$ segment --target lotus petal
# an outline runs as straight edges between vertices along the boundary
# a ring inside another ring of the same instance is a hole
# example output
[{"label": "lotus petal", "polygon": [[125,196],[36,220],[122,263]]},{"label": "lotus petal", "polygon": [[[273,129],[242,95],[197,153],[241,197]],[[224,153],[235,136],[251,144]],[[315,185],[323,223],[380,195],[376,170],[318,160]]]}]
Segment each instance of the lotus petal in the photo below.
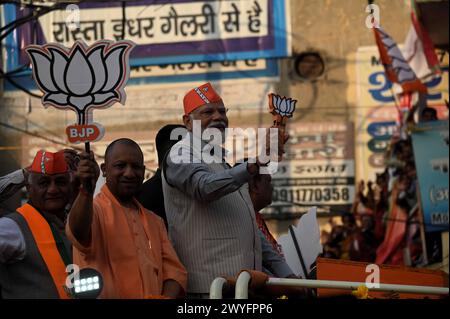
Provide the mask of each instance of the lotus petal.
[{"label": "lotus petal", "polygon": [[292,111],[292,99],[290,98],[289,97],[286,101],[287,108],[286,109],[286,113],[290,114]]},{"label": "lotus petal", "polygon": [[95,49],[96,50],[91,51],[88,57],[89,62],[93,70],[94,78],[95,83],[91,93],[95,93],[97,92],[104,86],[106,78],[106,68],[104,62],[102,53],[104,49],[105,46],[100,46]]},{"label": "lotus petal", "polygon": [[283,114],[283,115],[285,114],[287,110],[287,106],[286,99],[282,99],[280,104],[279,109]]},{"label": "lotus petal", "polygon": [[80,97],[70,96],[69,99],[70,104],[74,106],[81,111],[82,111],[86,108],[85,107],[92,103],[93,99],[92,96],[89,95],[87,96]]},{"label": "lotus petal", "polygon": [[298,100],[292,100],[291,102],[291,106],[292,108],[290,114],[291,112],[291,116],[295,110],[296,105],[297,101]]},{"label": "lotus petal", "polygon": [[117,98],[118,96],[116,92],[106,92],[108,93],[100,94],[94,94],[94,100],[95,104],[102,104],[106,102],[106,101],[115,97]]},{"label": "lotus petal", "polygon": [[53,61],[52,69],[52,75],[55,82],[55,84],[59,90],[64,92],[67,94],[69,93],[66,86],[64,79],[64,72],[67,66],[67,59],[64,53],[62,53],[58,50],[54,48],[50,48],[47,50],[49,50],[52,56],[52,63]]},{"label": "lotus petal", "polygon": [[278,110],[278,96],[274,94],[272,96],[272,104],[276,110],[277,108]]},{"label": "lotus petal", "polygon": [[46,95],[43,100],[45,102],[51,102],[55,103],[59,106],[64,106],[68,104],[68,95],[64,93],[52,93]]},{"label": "lotus petal", "polygon": [[125,76],[122,63],[122,57],[125,51],[128,46],[122,45],[111,50],[108,54],[105,62],[107,69],[108,78],[106,84],[102,90],[103,92],[111,90],[117,88],[120,82],[123,78]]},{"label": "lotus petal", "polygon": [[65,73],[66,75],[65,82],[68,90],[73,94],[81,96],[85,95],[89,93],[93,85],[93,77],[91,68],[89,63],[87,59],[79,47],[77,47],[71,57],[68,63],[67,69]]},{"label": "lotus petal", "polygon": [[47,92],[57,92],[59,91],[56,87],[51,77],[51,62],[49,58],[42,52],[38,50],[34,49],[28,49],[27,51],[31,58],[33,65],[35,78],[42,90],[44,90]]}]

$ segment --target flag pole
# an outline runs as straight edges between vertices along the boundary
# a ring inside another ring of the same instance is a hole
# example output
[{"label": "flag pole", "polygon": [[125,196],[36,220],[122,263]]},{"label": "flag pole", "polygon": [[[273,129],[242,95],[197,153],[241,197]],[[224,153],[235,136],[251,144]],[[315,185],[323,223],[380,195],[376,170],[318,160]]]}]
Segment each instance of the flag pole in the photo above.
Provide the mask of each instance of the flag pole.
[{"label": "flag pole", "polygon": [[[83,185],[83,186],[88,193],[93,193],[94,189],[92,183],[89,181],[85,181]],[[90,142],[85,142],[85,151],[90,157]]]}]

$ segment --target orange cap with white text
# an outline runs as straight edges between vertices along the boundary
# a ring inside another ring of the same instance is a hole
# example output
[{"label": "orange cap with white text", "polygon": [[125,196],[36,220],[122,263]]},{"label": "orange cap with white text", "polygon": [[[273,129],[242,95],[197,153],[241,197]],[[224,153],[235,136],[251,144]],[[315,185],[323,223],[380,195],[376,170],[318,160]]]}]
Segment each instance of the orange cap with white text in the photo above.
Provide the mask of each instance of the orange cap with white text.
[{"label": "orange cap with white text", "polygon": [[197,108],[206,104],[219,102],[223,100],[217,93],[209,82],[204,84],[189,91],[185,96],[183,102],[184,106],[185,116],[189,114]]},{"label": "orange cap with white text", "polygon": [[55,153],[49,152],[40,149],[37,153],[29,170],[32,172],[49,175],[56,174],[64,173],[68,172],[68,167],[64,155],[64,151],[60,151]]}]

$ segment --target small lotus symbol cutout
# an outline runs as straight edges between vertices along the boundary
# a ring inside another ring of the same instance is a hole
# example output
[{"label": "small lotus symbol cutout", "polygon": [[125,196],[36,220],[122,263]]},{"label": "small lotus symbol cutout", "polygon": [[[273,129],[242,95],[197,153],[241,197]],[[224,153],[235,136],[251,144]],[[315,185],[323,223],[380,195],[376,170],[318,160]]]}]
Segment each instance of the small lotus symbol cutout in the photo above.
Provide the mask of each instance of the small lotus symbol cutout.
[{"label": "small lotus symbol cutout", "polygon": [[292,117],[293,113],[294,113],[297,100],[293,100],[292,98],[280,97],[282,96],[278,95],[272,93],[272,94],[269,95],[269,103],[270,111],[279,115],[283,117],[287,117],[288,118]]}]

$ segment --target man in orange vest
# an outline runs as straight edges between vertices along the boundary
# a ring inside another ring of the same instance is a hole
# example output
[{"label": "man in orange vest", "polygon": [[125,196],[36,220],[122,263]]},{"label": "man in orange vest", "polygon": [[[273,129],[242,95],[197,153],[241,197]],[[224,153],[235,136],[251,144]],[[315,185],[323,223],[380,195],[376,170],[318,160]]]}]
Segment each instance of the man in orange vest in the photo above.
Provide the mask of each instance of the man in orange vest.
[{"label": "man in orange vest", "polygon": [[65,270],[67,265],[72,263],[71,245],[66,236],[64,230],[65,208],[70,202],[72,196],[71,179],[63,151],[55,153],[38,151],[30,168],[26,187],[29,195],[29,202],[18,208],[16,212],[7,215],[0,219],[0,290],[2,298],[68,298],[64,288],[67,274]]}]

